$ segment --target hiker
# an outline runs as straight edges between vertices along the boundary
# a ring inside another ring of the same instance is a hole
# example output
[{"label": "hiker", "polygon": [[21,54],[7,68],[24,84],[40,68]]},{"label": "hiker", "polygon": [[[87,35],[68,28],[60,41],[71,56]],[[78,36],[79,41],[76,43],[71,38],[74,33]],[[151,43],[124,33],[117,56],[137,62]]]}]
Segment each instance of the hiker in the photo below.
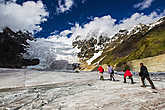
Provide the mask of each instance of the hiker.
[{"label": "hiker", "polygon": [[114,71],[112,67],[109,65],[108,66],[108,72],[110,76],[110,80],[113,81],[111,80],[115,81],[114,75]]},{"label": "hiker", "polygon": [[140,63],[140,69],[139,76],[141,77],[142,85],[141,87],[146,87],[145,82],[144,82],[146,78],[150,84],[152,89],[155,89],[155,87],[151,79],[150,78],[148,70],[146,66],[145,67],[143,63]]},{"label": "hiker", "polygon": [[102,66],[100,64],[98,68],[100,79],[100,80],[104,80],[103,74],[104,70]]},{"label": "hiker", "polygon": [[124,83],[126,83],[126,79],[128,75],[129,79],[131,79],[131,84],[134,84],[133,80],[133,76],[131,72],[130,71],[130,67],[126,64],[128,63],[124,63],[124,67],[123,72],[125,72],[124,75]]}]

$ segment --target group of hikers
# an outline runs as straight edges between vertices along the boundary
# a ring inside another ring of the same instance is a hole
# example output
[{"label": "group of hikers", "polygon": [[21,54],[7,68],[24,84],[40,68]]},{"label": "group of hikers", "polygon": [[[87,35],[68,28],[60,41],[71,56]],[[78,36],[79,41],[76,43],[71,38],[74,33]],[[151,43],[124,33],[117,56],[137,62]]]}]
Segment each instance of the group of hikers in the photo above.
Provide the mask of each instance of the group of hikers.
[{"label": "group of hikers", "polygon": [[[139,74],[138,74],[140,78],[142,83],[141,87],[146,87],[145,80],[146,78],[150,84],[152,89],[155,89],[155,87],[151,79],[150,78],[150,77],[147,67],[143,65],[145,64],[141,63],[140,64],[140,70]],[[123,67],[124,77],[124,83],[126,83],[127,76],[131,81],[131,84],[134,84],[133,78],[133,74],[131,73],[130,68],[127,63],[124,63],[124,69]],[[111,80],[115,81],[114,72],[113,68],[111,67],[113,66],[108,65],[107,69],[108,67],[108,72],[110,76],[110,80],[113,81]],[[100,80],[104,80],[104,79],[103,75],[104,71],[103,67],[100,65],[99,65],[98,69],[100,77]]]}]

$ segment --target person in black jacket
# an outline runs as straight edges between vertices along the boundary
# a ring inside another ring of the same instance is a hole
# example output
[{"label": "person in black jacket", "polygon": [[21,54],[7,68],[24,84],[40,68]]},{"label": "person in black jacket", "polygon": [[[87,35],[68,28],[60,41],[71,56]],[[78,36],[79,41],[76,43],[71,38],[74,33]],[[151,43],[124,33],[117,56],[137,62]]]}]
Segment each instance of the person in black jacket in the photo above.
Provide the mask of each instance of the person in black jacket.
[{"label": "person in black jacket", "polygon": [[146,87],[145,82],[144,82],[146,78],[150,84],[152,89],[155,89],[155,87],[151,79],[150,78],[149,73],[146,66],[145,67],[143,63],[140,63],[140,71],[139,76],[141,77],[142,85],[141,87]]}]

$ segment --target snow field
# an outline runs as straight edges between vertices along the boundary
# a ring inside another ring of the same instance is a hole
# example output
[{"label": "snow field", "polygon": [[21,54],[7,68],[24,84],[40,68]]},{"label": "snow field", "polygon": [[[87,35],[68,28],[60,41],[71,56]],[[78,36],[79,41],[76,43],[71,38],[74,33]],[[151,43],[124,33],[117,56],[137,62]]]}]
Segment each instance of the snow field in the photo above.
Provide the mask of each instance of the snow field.
[{"label": "snow field", "polygon": [[[131,84],[128,78],[126,84],[123,83],[123,78],[119,75],[115,75],[116,81],[108,81],[109,75],[107,74],[103,74],[106,80],[102,81],[98,80],[98,76],[97,72],[82,72],[78,73],[64,72],[55,72],[28,70],[15,70],[14,72],[7,70],[0,73],[1,80],[0,81],[1,86],[0,93],[0,110],[8,109],[27,110],[127,110],[149,110],[147,109],[156,110],[165,110],[165,80],[161,77],[163,79],[154,81],[155,86],[159,90],[152,90],[149,86],[146,88],[142,88],[139,80],[136,76],[134,78],[135,84]],[[26,71],[26,79],[24,87],[20,84],[19,83],[24,80],[20,80],[20,79],[24,77],[20,75],[25,71]],[[13,88],[15,87],[15,83],[18,87],[15,89],[4,89],[9,87]],[[6,85],[2,85],[3,81]],[[19,79],[20,82],[16,81]],[[5,83],[7,81],[10,83]],[[9,77],[9,80],[6,78]]]}]

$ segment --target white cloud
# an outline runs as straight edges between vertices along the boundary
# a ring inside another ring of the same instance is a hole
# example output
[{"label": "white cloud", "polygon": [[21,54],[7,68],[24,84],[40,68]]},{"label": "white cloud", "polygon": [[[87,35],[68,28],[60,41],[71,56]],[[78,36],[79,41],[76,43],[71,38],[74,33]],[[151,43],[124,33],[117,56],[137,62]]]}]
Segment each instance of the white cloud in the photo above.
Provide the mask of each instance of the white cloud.
[{"label": "white cloud", "polygon": [[150,15],[146,15],[143,13],[136,13],[134,14],[129,18],[122,20],[120,24],[118,25],[119,27],[119,29],[125,29],[129,30],[135,26],[141,23],[144,24],[148,24],[153,23],[153,22],[158,20],[160,18],[160,14],[159,16],[156,12],[152,12]]},{"label": "white cloud", "polygon": [[116,20],[111,17],[109,14],[108,16],[104,16],[99,18],[100,17],[95,17],[93,20],[81,27],[81,26],[78,25],[80,24],[76,24],[75,27],[74,27],[71,29],[72,33],[72,37],[76,38],[74,37],[79,36],[84,36],[84,38],[82,37],[80,38],[85,39],[83,38],[88,39],[89,37],[89,40],[91,36],[94,36],[107,35],[105,36],[110,35],[108,36],[114,35],[114,34],[116,31],[115,24]]},{"label": "white cloud", "polygon": [[73,0],[65,0],[64,3],[65,4],[62,4],[62,0],[60,0],[58,1],[58,5],[57,12],[59,13],[63,13],[69,10],[70,10],[73,5]]},{"label": "white cloud", "polygon": [[146,15],[143,13],[134,13],[133,15],[126,19],[121,20],[118,25],[117,23],[116,25],[116,19],[113,18],[109,15],[101,17],[96,17],[93,19],[88,23],[82,26],[81,26],[77,23],[69,30],[65,30],[59,34],[61,35],[59,36],[67,36],[68,34],[72,34],[70,40],[74,40],[77,36],[82,36],[78,39],[84,40],[82,39],[90,39],[92,37],[96,37],[94,38],[98,39],[100,35],[105,36],[109,36],[110,38],[116,34],[119,30],[124,29],[130,30],[137,25],[141,23],[144,24],[149,24],[154,22],[161,18],[163,16],[165,16],[165,9],[162,13],[158,14],[156,13],[158,12],[152,12],[151,14],[147,15]]},{"label": "white cloud", "polygon": [[22,30],[26,30],[33,33],[35,31],[39,31],[43,29],[39,26],[40,23],[45,21],[47,20],[46,17],[48,16],[48,12],[46,12],[45,7],[41,1],[33,2],[34,1],[29,1],[25,2],[21,5],[15,3],[16,0],[15,0],[5,3],[1,3],[0,6],[0,30],[1,32],[4,27],[8,27],[15,31]]},{"label": "white cloud", "polygon": [[141,10],[148,8],[149,8],[154,0],[142,0],[144,1],[134,5],[134,8],[137,8]]}]

